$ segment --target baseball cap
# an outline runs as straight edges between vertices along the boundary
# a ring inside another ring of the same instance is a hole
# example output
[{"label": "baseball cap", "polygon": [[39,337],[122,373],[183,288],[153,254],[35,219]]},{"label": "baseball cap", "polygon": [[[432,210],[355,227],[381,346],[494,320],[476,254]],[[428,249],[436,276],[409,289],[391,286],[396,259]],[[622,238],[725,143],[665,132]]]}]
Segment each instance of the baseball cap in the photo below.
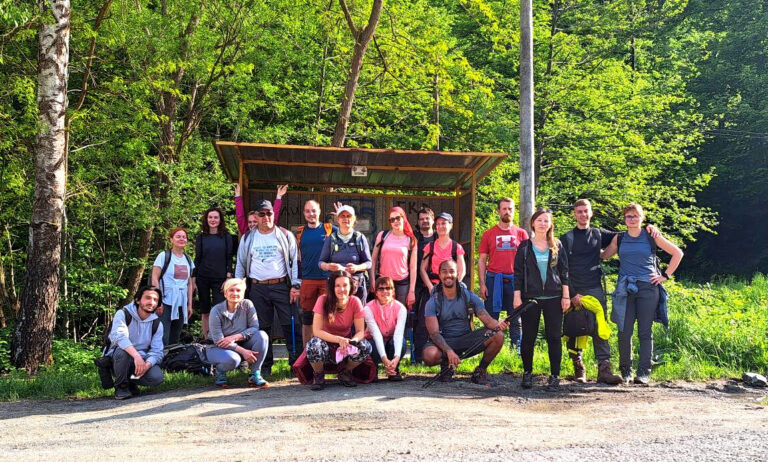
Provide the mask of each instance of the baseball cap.
[{"label": "baseball cap", "polygon": [[441,212],[435,219],[435,220],[439,219],[443,219],[450,223],[453,223],[453,219],[452,215],[446,212]]},{"label": "baseball cap", "polygon": [[259,201],[258,201],[254,209],[254,210],[258,211],[265,210],[273,210],[273,206],[269,200],[261,200]]},{"label": "baseball cap", "polygon": [[355,211],[353,207],[349,205],[344,205],[339,208],[337,212],[337,216],[339,216],[342,212],[346,212],[350,214],[351,216],[355,217]]}]

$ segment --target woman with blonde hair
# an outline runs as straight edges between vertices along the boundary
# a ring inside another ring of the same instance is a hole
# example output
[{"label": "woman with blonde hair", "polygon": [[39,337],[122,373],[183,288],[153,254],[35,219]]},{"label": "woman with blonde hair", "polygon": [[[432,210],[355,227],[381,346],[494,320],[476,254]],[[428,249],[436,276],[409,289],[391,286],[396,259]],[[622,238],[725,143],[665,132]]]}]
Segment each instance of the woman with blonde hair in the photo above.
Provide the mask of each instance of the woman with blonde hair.
[{"label": "woman with blonde hair", "polygon": [[259,323],[256,310],[252,302],[245,298],[246,281],[242,279],[231,278],[224,281],[223,288],[225,300],[211,308],[209,321],[210,329],[210,337],[215,346],[206,349],[207,357],[216,370],[216,378],[215,385],[223,388],[227,387],[226,373],[237,368],[244,359],[249,363],[251,371],[248,381],[250,387],[261,388],[269,385],[261,376],[261,367],[264,361],[269,341],[267,333],[259,329]]},{"label": "woman with blonde hair", "polygon": [[[602,258],[608,258],[617,252],[619,259],[619,277],[616,289],[612,298],[613,306],[611,319],[619,326],[619,336],[620,370],[624,382],[628,384],[632,381],[632,337],[636,320],[639,342],[639,354],[637,372],[634,382],[641,385],[648,385],[650,379],[653,344],[652,331],[652,324],[659,316],[660,301],[666,302],[666,292],[661,284],[670,279],[683,257],[683,250],[660,235],[653,237],[643,227],[644,212],[641,206],[631,202],[622,211],[628,231],[616,235],[603,253]],[[656,250],[657,246],[672,256],[665,271],[661,272],[656,263]]]},{"label": "woman with blonde hair", "polygon": [[532,387],[533,354],[541,316],[543,313],[550,366],[550,374],[547,385],[548,390],[558,390],[562,351],[561,335],[563,314],[570,306],[567,253],[563,251],[562,243],[554,237],[554,226],[551,209],[539,209],[533,215],[530,221],[533,237],[521,243],[516,255],[514,265],[514,309],[523,305],[523,300],[535,299],[539,303],[522,314],[522,330],[521,355],[524,371],[521,387],[528,389]]}]

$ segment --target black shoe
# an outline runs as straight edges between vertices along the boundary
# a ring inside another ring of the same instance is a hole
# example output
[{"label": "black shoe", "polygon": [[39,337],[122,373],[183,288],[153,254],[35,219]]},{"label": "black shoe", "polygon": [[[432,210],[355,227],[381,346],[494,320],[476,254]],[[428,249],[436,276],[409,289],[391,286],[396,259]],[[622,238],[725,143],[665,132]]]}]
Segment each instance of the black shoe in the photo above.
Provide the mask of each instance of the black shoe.
[{"label": "black shoe", "polygon": [[140,390],[138,386],[138,385],[133,382],[130,382],[128,387],[130,392],[134,397],[140,395]]},{"label": "black shoe", "polygon": [[347,371],[343,371],[336,376],[338,380],[343,386],[348,387],[355,387],[357,386],[357,382],[356,382],[352,379],[351,374]]},{"label": "black shoe", "polygon": [[394,375],[388,376],[388,380],[394,382],[399,382],[403,381],[403,376],[398,372]]},{"label": "black shoe", "polygon": [[443,364],[441,362],[441,371],[440,382],[447,383],[451,381],[455,371],[456,370],[447,365],[447,363]]},{"label": "black shoe", "polygon": [[129,387],[125,386],[126,387],[117,387],[115,390],[115,394],[114,396],[116,400],[124,400],[133,397],[133,395],[130,390]]},{"label": "black shoe", "polygon": [[560,381],[559,376],[550,375],[546,386],[546,390],[549,391],[558,391],[560,388]]},{"label": "black shoe", "polygon": [[325,388],[325,375],[322,371],[321,373],[315,372],[313,376],[313,380],[310,386],[311,390],[317,391]]},{"label": "black shoe", "polygon": [[487,378],[487,373],[486,369],[482,369],[478,367],[474,371],[471,378],[471,382],[480,385],[486,386],[490,386],[490,382]]},{"label": "black shoe", "polygon": [[524,389],[531,389],[533,384],[532,383],[532,373],[530,372],[524,372],[521,383],[521,387]]}]

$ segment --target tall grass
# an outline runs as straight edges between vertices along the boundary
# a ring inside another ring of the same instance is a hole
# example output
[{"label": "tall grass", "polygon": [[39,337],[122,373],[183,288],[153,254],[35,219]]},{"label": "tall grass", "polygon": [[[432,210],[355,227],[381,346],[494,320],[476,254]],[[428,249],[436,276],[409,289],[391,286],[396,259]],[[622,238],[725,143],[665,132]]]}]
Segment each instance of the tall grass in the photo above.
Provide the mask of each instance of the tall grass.
[{"label": "tall grass", "polygon": [[[739,377],[745,371],[755,371],[765,374],[768,370],[768,277],[757,274],[750,282],[727,279],[704,285],[682,282],[668,283],[667,288],[670,294],[670,324],[668,332],[658,324],[654,325],[654,367],[652,378],[656,380],[670,380],[674,379],[703,380],[722,377]],[[53,352],[55,360],[53,366],[45,368],[35,377],[29,377],[21,371],[11,370],[0,376],[0,401],[35,398],[47,399],[110,397],[113,390],[102,390],[92,361],[98,354],[97,349],[85,347],[67,340],[55,340]],[[212,378],[177,373],[168,375],[158,391],[183,388],[212,386]],[[515,351],[510,349],[507,343],[488,370],[493,374],[522,372],[521,360]],[[542,339],[543,321],[534,356],[534,374],[549,374],[546,342]],[[7,362],[9,329],[0,330],[0,365],[8,369]],[[589,377],[594,378],[598,370],[590,343],[583,355]],[[403,372],[414,374],[431,374],[438,372],[439,367],[411,366],[404,359]],[[285,360],[275,362],[273,381],[290,377],[290,370]],[[480,360],[478,356],[462,362],[458,370],[459,374],[471,372]],[[614,331],[610,339],[614,365],[618,364],[617,340],[615,326],[611,325]],[[246,373],[233,371],[230,378],[232,385],[245,385]],[[572,366],[563,347],[562,376],[572,373]]]}]

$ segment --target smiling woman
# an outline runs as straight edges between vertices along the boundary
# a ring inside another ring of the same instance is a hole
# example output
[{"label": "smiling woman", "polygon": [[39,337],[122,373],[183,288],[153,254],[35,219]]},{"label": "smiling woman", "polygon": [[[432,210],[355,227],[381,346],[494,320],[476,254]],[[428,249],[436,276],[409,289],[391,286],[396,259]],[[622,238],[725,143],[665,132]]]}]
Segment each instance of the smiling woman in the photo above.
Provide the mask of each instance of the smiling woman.
[{"label": "smiling woman", "polygon": [[195,266],[189,257],[185,253],[185,248],[188,240],[187,231],[183,228],[178,227],[171,230],[169,235],[172,246],[171,250],[165,250],[158,255],[153,265],[152,278],[152,285],[161,288],[163,295],[162,306],[158,308],[157,313],[161,318],[163,326],[163,341],[165,345],[178,343],[183,325],[188,323],[193,311],[192,304],[195,287],[195,278],[193,273]]}]

